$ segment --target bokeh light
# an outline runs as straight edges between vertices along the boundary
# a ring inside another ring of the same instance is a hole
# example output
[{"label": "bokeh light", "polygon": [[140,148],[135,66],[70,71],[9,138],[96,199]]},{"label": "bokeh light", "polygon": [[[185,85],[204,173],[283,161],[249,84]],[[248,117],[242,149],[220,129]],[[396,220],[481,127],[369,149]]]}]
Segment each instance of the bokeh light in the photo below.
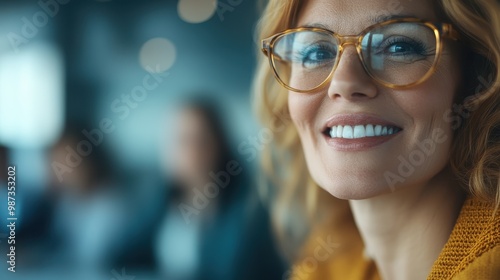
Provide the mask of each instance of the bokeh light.
[{"label": "bokeh light", "polygon": [[142,47],[140,51],[139,59],[141,65],[146,71],[154,73],[162,73],[166,71],[172,67],[175,62],[176,58],[176,49],[174,44],[170,40],[163,38],[153,38],[146,42]]},{"label": "bokeh light", "polygon": [[189,23],[200,23],[204,22],[208,20],[213,16],[216,11],[217,7],[217,0],[179,0],[178,7],[178,13],[181,19]]}]

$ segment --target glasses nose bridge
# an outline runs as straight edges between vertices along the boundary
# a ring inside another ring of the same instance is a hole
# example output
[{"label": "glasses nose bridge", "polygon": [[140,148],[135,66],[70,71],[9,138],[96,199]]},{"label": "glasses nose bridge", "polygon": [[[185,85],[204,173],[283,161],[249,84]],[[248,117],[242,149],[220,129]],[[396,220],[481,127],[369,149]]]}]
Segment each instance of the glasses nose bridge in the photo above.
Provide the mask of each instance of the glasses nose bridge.
[{"label": "glasses nose bridge", "polygon": [[347,35],[345,36],[337,36],[338,38],[339,43],[339,47],[344,48],[344,46],[348,45],[352,45],[356,47],[357,47],[359,41],[359,37],[361,36],[355,35]]},{"label": "glasses nose bridge", "polygon": [[[345,49],[345,46],[350,45],[352,45],[356,50],[359,56],[359,58],[362,64],[364,63],[360,53],[359,47],[360,47],[359,41],[361,36],[359,35],[349,35],[341,36],[337,35],[339,54],[336,64],[337,63],[338,64]],[[337,65],[333,68],[337,68],[338,65]]]}]

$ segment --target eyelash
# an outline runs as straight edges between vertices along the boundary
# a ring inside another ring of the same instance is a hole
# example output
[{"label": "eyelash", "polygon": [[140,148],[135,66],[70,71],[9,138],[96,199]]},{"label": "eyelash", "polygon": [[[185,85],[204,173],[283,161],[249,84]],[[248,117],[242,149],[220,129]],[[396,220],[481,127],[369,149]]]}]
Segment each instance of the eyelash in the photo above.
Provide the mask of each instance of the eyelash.
[{"label": "eyelash", "polygon": [[331,46],[324,43],[318,43],[313,45],[312,45],[302,50],[300,50],[299,55],[299,57],[303,59],[308,57],[311,53],[319,51],[325,51],[333,53],[336,53],[336,51],[332,50]]},{"label": "eyelash", "polygon": [[389,47],[395,44],[400,43],[404,43],[409,44],[415,47],[415,51],[420,55],[424,55],[428,54],[428,51],[423,43],[415,40],[404,37],[394,38],[396,37],[390,37],[385,41],[381,44],[381,48],[383,52],[384,51]]}]

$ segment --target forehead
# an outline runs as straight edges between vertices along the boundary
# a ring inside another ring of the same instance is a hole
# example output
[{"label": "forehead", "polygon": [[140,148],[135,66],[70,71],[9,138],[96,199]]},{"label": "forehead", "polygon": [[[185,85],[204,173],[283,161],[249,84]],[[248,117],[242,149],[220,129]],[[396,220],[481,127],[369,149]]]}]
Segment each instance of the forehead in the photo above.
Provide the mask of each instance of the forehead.
[{"label": "forehead", "polygon": [[431,21],[437,21],[436,5],[433,0],[347,0],[305,0],[299,12],[298,17],[297,26],[302,26],[319,25],[324,26],[331,30],[341,34],[348,34],[352,35],[357,34],[367,27],[378,22],[395,17],[413,17]]}]

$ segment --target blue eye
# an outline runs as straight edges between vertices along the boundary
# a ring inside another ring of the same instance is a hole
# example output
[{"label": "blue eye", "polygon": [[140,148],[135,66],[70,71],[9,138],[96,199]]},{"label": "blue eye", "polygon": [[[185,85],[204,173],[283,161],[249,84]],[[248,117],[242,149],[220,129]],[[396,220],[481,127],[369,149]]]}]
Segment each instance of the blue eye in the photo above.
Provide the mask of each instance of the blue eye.
[{"label": "blue eye", "polygon": [[389,42],[387,47],[386,47],[384,52],[389,54],[396,55],[425,55],[426,51],[424,46],[423,46],[417,42],[395,41],[397,42]]},{"label": "blue eye", "polygon": [[418,53],[418,50],[417,50],[415,45],[410,44],[402,42],[401,43],[397,43],[393,44],[387,48],[387,50],[389,53],[398,54],[417,53]]},{"label": "blue eye", "polygon": [[317,45],[313,45],[299,51],[298,52],[298,60],[302,65],[303,67],[308,68],[315,68],[330,64],[334,62],[337,54],[336,50],[333,46]]},{"label": "blue eye", "polygon": [[433,54],[431,50],[433,46],[428,46],[424,43],[417,41],[407,37],[391,37],[384,41],[377,49],[378,49],[377,53],[381,53],[387,58],[393,57],[395,59],[398,57],[402,57],[397,59],[404,59],[408,61],[414,61],[424,59],[428,56]]}]

